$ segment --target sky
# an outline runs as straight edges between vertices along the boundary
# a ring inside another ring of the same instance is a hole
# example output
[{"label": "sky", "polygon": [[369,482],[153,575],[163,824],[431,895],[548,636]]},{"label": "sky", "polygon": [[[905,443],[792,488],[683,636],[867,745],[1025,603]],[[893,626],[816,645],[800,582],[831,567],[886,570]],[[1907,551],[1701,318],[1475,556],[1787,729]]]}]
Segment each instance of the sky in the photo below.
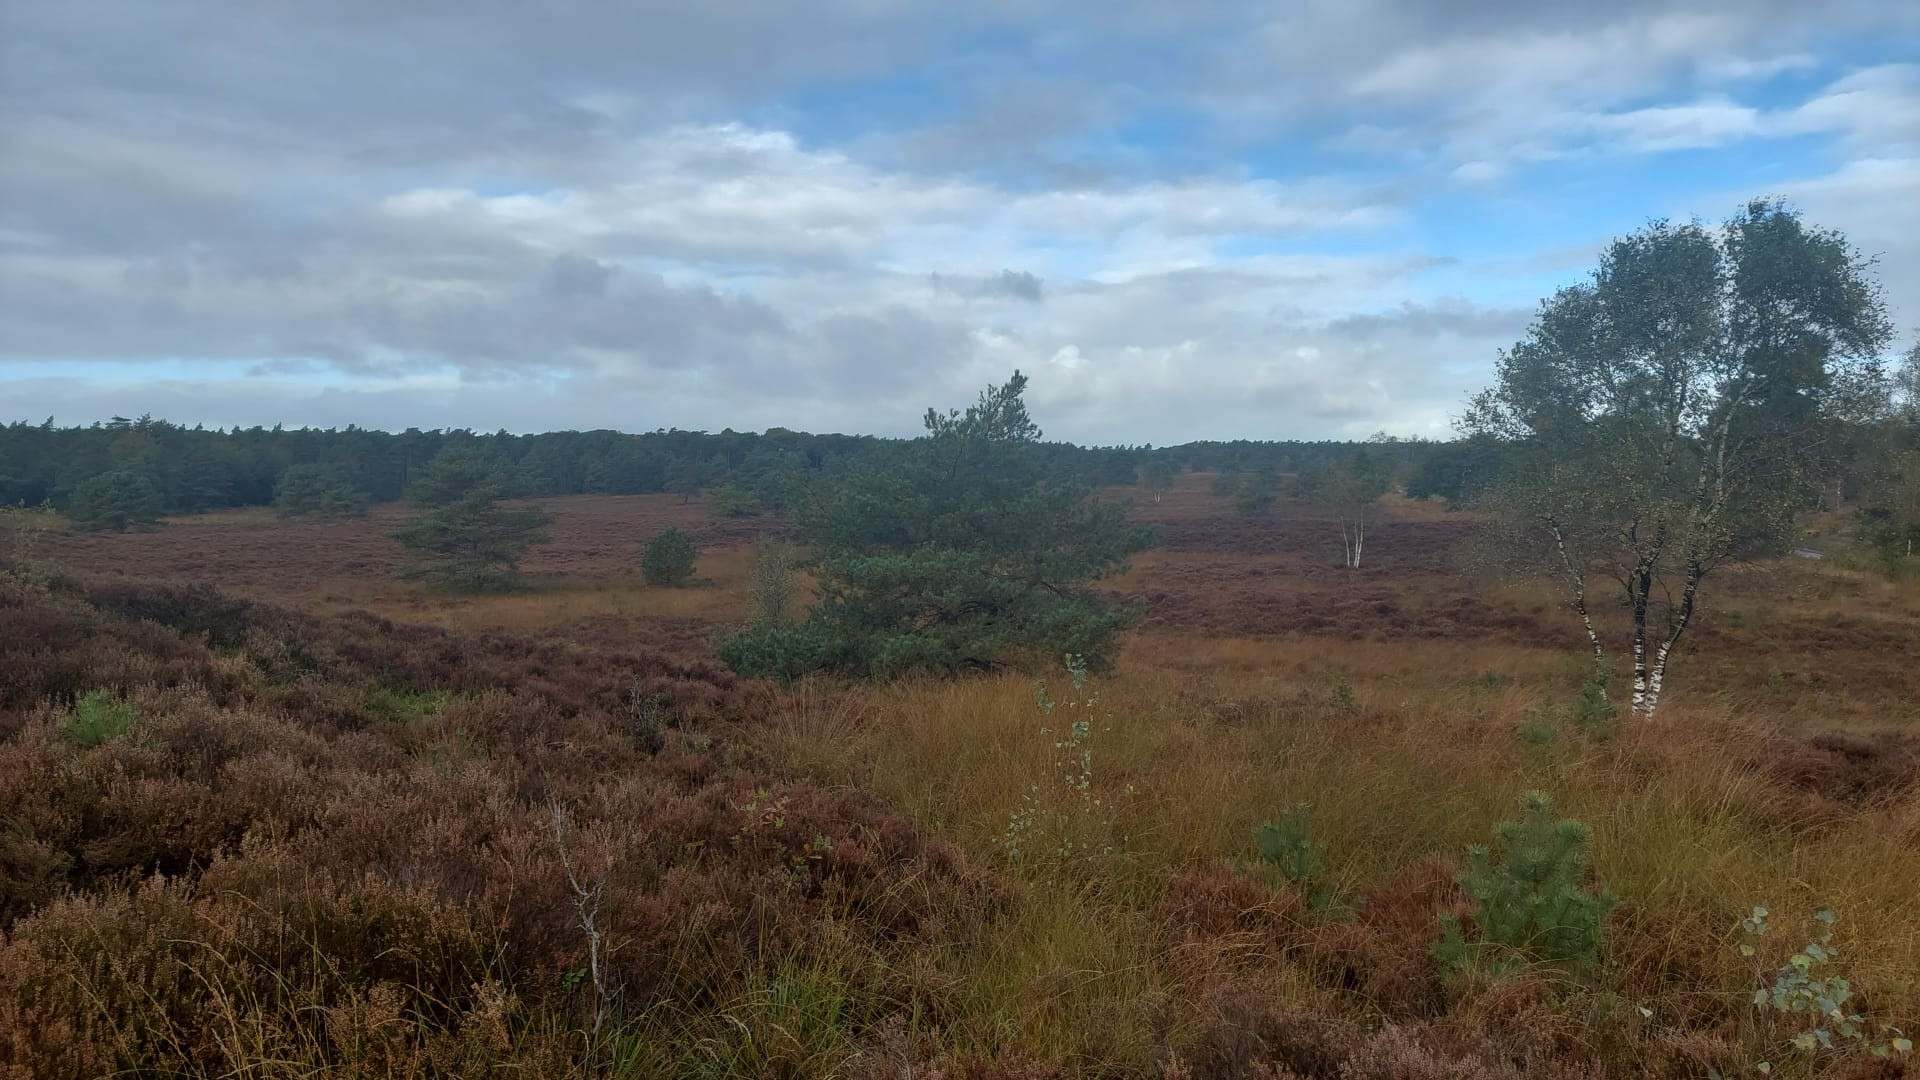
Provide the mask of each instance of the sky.
[{"label": "sky", "polygon": [[927,406],[961,406],[1017,368],[1029,374],[1028,406],[1050,438],[1101,444],[1400,435],[1440,437],[1547,294],[1586,275],[1606,241],[1657,218],[1723,220],[1754,195],[1781,196],[1873,257],[1904,344],[1920,322],[1920,4],[1876,0],[1668,2],[1093,0],[588,2],[584,0],[0,0],[0,421],[75,423],[146,414],[188,424],[508,429],[767,429],[913,434]]}]

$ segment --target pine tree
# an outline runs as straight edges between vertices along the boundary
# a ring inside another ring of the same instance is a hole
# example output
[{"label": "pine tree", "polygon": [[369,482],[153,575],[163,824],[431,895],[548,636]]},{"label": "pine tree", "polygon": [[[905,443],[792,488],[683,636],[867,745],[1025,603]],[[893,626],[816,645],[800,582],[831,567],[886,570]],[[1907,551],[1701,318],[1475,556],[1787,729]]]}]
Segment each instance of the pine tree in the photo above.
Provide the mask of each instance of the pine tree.
[{"label": "pine tree", "polygon": [[491,591],[519,586],[518,561],[531,548],[546,541],[550,516],[538,508],[514,510],[501,506],[501,500],[520,494],[523,487],[503,460],[475,445],[455,444],[442,449],[409,488],[408,498],[419,511],[394,535],[410,552],[411,560],[403,575],[423,579],[437,586],[460,591]]},{"label": "pine tree", "polygon": [[1474,845],[1468,848],[1468,864],[1458,881],[1476,904],[1470,931],[1459,919],[1446,919],[1444,936],[1434,952],[1451,970],[1459,971],[1475,966],[1500,971],[1531,960],[1587,972],[1597,963],[1602,945],[1604,920],[1617,901],[1610,893],[1589,887],[1592,830],[1580,821],[1555,818],[1549,796],[1535,790],[1524,796],[1522,820],[1496,825],[1497,846]]},{"label": "pine tree", "polygon": [[1084,486],[1051,477],[1038,450],[1040,434],[1021,401],[1027,380],[1017,372],[1007,384],[986,391],[966,413],[927,411],[925,436],[886,457],[872,457],[852,469],[820,502],[797,513],[798,538],[814,552],[811,564],[821,596],[799,626],[754,626],[722,644],[721,657],[741,673],[790,677],[821,670],[857,677],[889,677],[913,672],[943,674],[1011,667],[1034,669],[1071,652],[1097,669],[1111,664],[1117,635],[1135,616],[1094,589],[1092,583],[1123,570],[1128,557],[1151,542],[1151,532],[1128,524],[1125,505],[1096,502]]}]

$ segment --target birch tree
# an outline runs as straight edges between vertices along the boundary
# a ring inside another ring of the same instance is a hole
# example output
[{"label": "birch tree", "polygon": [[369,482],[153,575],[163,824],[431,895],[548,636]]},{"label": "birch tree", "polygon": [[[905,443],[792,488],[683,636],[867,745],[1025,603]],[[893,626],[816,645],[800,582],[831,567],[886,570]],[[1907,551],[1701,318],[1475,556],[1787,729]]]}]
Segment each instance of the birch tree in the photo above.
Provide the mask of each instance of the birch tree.
[{"label": "birch tree", "polygon": [[1561,290],[1544,302],[1526,338],[1498,358],[1496,385],[1474,398],[1461,424],[1467,432],[1497,439],[1506,463],[1486,502],[1545,551],[1584,627],[1598,673],[1611,671],[1607,629],[1594,610],[1598,585],[1615,585],[1628,614],[1634,715],[1654,717],[1672,656],[1698,610],[1703,581],[1728,561],[1780,552],[1791,542],[1796,513],[1810,503],[1834,413],[1865,397],[1860,388],[1884,378],[1877,360],[1891,333],[1869,265],[1838,233],[1810,227],[1781,202],[1755,200],[1719,229],[1659,222],[1609,245],[1589,280]]},{"label": "birch tree", "polygon": [[1343,541],[1343,565],[1353,571],[1361,568],[1367,534],[1377,515],[1380,500],[1392,484],[1392,467],[1381,450],[1390,437],[1381,434],[1358,446],[1345,460],[1301,477],[1302,494],[1332,508],[1339,520]]}]

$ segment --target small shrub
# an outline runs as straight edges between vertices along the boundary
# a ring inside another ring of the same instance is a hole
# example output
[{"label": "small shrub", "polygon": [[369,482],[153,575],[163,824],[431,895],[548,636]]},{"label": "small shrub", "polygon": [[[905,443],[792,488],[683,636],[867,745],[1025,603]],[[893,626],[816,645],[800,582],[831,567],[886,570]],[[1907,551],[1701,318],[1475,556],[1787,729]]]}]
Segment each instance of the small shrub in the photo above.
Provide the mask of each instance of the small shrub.
[{"label": "small shrub", "polygon": [[1574,725],[1587,737],[1599,742],[1609,741],[1618,731],[1618,711],[1609,697],[1605,676],[1596,673],[1584,683],[1576,698],[1573,713]]},{"label": "small shrub", "polygon": [[1358,706],[1353,687],[1345,677],[1337,677],[1330,691],[1330,701],[1333,708],[1339,711],[1346,712],[1352,711]]},{"label": "small shrub", "polygon": [[1064,659],[1070,680],[1070,696],[1057,700],[1051,697],[1044,682],[1036,686],[1036,701],[1049,723],[1040,733],[1055,736],[1053,747],[1057,755],[1046,780],[1033,784],[1011,816],[1000,840],[1010,861],[1055,869],[1114,853],[1119,840],[1114,834],[1116,805],[1096,787],[1093,748],[1096,721],[1100,718],[1098,693],[1088,688],[1088,672],[1083,658],[1070,654]]},{"label": "small shrub", "polygon": [[692,578],[697,558],[697,549],[688,535],[677,528],[670,527],[657,534],[649,543],[642,558],[642,570],[645,581],[654,586],[678,587],[686,585]]},{"label": "small shrub", "polygon": [[[1910,1055],[1914,1045],[1899,1028],[1882,1024],[1877,1038],[1866,1030],[1866,1021],[1853,1004],[1856,996],[1848,979],[1833,970],[1840,956],[1831,939],[1836,915],[1824,907],[1814,914],[1814,939],[1770,972],[1758,958],[1760,939],[1767,933],[1769,911],[1757,905],[1741,923],[1740,953],[1751,962],[1759,987],[1753,991],[1754,1029],[1769,1059],[1790,1050],[1809,1055],[1829,1055],[1852,1049],[1883,1058]],[[1768,1059],[1754,1065],[1758,1072],[1770,1073],[1774,1067]]]},{"label": "small shrub", "polygon": [[1550,750],[1560,743],[1565,716],[1560,710],[1553,708],[1527,710],[1514,732],[1522,744],[1533,750],[1540,751]]},{"label": "small shrub", "polygon": [[1264,822],[1253,830],[1261,861],[1287,882],[1299,889],[1317,914],[1326,915],[1341,907],[1338,889],[1329,878],[1325,861],[1326,844],[1313,836],[1311,804],[1301,803],[1283,812],[1278,822]]},{"label": "small shrub", "polygon": [[708,506],[717,515],[728,518],[742,518],[756,516],[762,511],[761,502],[753,492],[730,483],[725,483],[708,493]]},{"label": "small shrub", "polygon": [[833,651],[830,643],[810,621],[795,625],[755,624],[717,640],[714,647],[716,655],[729,670],[749,678],[766,678],[789,684],[808,674],[828,666]]},{"label": "small shrub", "polygon": [[104,689],[97,689],[81,697],[70,712],[60,720],[61,730],[82,747],[92,748],[122,736],[131,729],[138,718],[138,711],[132,704],[115,697],[112,692]]},{"label": "small shrub", "polygon": [[1470,926],[1451,916],[1443,920],[1444,936],[1435,947],[1435,955],[1454,975],[1476,970],[1506,973],[1529,961],[1558,965],[1584,975],[1596,965],[1602,949],[1604,919],[1617,901],[1610,893],[1589,888],[1591,829],[1582,822],[1555,818],[1549,796],[1536,790],[1524,796],[1522,820],[1496,825],[1496,846],[1475,845],[1468,848],[1468,865],[1457,880],[1475,904]]},{"label": "small shrub", "polygon": [[1276,498],[1268,488],[1255,485],[1247,488],[1239,493],[1235,500],[1235,511],[1238,516],[1251,519],[1265,518],[1270,514]]},{"label": "small shrub", "polygon": [[144,473],[129,469],[121,469],[94,476],[76,486],[68,501],[67,515],[74,528],[84,531],[102,531],[125,532],[131,529],[147,529],[157,525],[162,509],[161,495],[151,479]]}]

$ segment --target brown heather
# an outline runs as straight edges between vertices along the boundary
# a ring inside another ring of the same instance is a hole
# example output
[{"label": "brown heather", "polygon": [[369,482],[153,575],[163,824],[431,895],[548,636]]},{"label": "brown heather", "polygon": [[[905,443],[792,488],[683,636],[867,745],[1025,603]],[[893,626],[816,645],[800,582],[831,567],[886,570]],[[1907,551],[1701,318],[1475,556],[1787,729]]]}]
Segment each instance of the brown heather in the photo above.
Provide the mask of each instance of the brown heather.
[{"label": "brown heather", "polygon": [[[713,521],[671,496],[556,500],[555,545],[529,562],[535,591],[458,600],[393,582],[384,520],[280,523],[241,513],[117,537],[49,536],[36,551],[60,567],[52,585],[0,576],[0,1077],[848,1077],[857,1080],[1143,1077],[1167,1080],[1405,1080],[1746,1076],[1765,1052],[1780,1076],[1894,1080],[1912,1067],[1855,1054],[1793,1059],[1756,1044],[1746,1004],[1756,984],[1731,928],[1754,903],[1774,909],[1776,964],[1808,912],[1833,907],[1845,969],[1872,1018],[1920,1029],[1920,595],[1828,562],[1732,572],[1674,678],[1666,720],[1598,742],[1568,724],[1544,746],[1515,737],[1529,711],[1572,703],[1579,631],[1548,590],[1462,577],[1473,522],[1404,502],[1369,537],[1367,570],[1342,571],[1335,523],[1297,514],[1242,521],[1193,476],[1138,514],[1163,524],[1167,542],[1114,588],[1148,603],[1148,618],[1100,694],[1086,740],[1099,807],[1067,832],[1093,848],[1009,858],[1008,825],[1035,789],[1058,784],[1059,749],[1023,675],[860,688],[743,683],[711,661],[709,636],[746,615],[754,536],[776,524]],[[1459,857],[1533,787],[1594,828],[1596,873],[1619,896],[1600,972],[1579,983],[1551,970],[1449,982],[1431,953],[1444,914],[1470,917]],[[1347,914],[1330,918],[1253,860],[1252,826],[1306,801]],[[638,579],[638,540],[671,523],[697,535],[705,584],[649,590]],[[132,729],[89,746],[72,728],[75,701],[102,689],[137,711]]]}]

